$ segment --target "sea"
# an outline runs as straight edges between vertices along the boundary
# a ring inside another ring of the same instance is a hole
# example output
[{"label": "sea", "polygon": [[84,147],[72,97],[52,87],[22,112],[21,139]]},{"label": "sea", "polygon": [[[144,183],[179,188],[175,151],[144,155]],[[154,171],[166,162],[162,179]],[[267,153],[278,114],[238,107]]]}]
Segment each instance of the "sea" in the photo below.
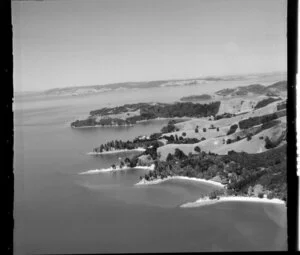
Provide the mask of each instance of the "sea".
[{"label": "sea", "polygon": [[208,93],[221,89],[257,83],[268,84],[282,80],[282,77],[262,77],[258,80],[257,76],[234,81],[222,81],[192,86],[186,86],[124,90],[105,92],[94,95],[58,97],[16,97],[13,104],[14,112],[14,173],[15,177],[14,208],[14,254],[123,253],[228,251],[271,251],[287,249],[287,236],[286,209],[282,205],[240,202],[227,202],[196,208],[180,208],[180,205],[197,200],[201,195],[210,191],[215,187],[208,184],[178,180],[172,180],[155,185],[135,186],[139,179],[148,170],[136,169],[87,175],[79,175],[79,173],[89,170],[106,168],[124,158],[134,154],[134,152],[118,154],[94,155],[87,155],[94,147],[111,140],[129,140],[141,135],[147,135],[158,131],[166,124],[168,120],[156,120],[140,123],[132,127],[90,128],[73,129],[69,126],[72,121],[87,116],[91,110],[139,102],[174,102],[185,96]]}]

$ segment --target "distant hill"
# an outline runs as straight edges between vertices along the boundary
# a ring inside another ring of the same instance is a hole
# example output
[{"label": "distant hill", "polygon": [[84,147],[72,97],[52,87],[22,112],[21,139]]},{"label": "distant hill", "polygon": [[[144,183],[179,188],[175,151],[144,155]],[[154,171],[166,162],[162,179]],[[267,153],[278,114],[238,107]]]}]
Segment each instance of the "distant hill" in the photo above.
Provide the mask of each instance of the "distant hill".
[{"label": "distant hill", "polygon": [[[133,89],[152,88],[158,87],[191,86],[195,86],[204,84],[208,84],[212,82],[227,81],[235,81],[242,80],[250,78],[255,78],[272,76],[276,74],[284,75],[280,73],[276,72],[274,73],[259,74],[245,75],[238,75],[216,76],[206,76],[193,78],[183,79],[172,79],[162,80],[148,81],[130,82],[126,82],[106,84],[87,85],[58,88],[51,89],[44,91],[39,92],[35,92],[36,95],[45,96],[78,96],[92,94],[102,93],[110,91],[121,90]],[[278,84],[270,88],[270,93],[275,93],[274,90],[280,90],[283,84]],[[259,88],[252,87],[254,88],[249,87],[248,90],[258,90]],[[244,94],[243,89],[237,93]],[[25,95],[23,92],[20,94]],[[261,89],[264,89],[264,85]],[[202,100],[201,97],[198,99]]]},{"label": "distant hill", "polygon": [[241,86],[236,88],[230,89],[225,89],[215,92],[216,95],[223,96],[242,96],[250,94],[265,95],[276,95],[280,93],[281,92],[286,91],[287,87],[287,82],[285,81],[280,81],[268,86],[264,86],[260,84],[254,84],[246,86]]},{"label": "distant hill", "polygon": [[190,102],[195,101],[208,100],[212,99],[212,96],[208,94],[201,94],[203,95],[198,95],[183,97],[179,100],[184,101],[188,101]]}]

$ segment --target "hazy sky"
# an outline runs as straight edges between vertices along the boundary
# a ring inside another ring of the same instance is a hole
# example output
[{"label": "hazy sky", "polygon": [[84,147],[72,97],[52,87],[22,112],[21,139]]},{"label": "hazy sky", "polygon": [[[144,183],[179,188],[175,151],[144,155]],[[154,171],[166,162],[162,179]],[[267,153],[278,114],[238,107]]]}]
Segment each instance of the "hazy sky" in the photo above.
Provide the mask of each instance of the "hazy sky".
[{"label": "hazy sky", "polygon": [[14,78],[15,90],[41,90],[58,87],[113,83],[118,82],[200,77],[202,75],[214,75],[277,71],[286,71],[287,60],[286,47],[286,1],[268,0],[120,0],[45,0],[12,2],[13,30]]}]

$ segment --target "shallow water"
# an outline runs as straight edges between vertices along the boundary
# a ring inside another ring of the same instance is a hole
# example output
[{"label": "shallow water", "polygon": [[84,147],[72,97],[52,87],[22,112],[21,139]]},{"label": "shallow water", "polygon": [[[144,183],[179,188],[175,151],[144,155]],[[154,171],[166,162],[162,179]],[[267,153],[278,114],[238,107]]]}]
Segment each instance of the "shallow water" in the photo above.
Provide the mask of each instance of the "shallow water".
[{"label": "shallow water", "polygon": [[182,209],[178,205],[198,199],[200,194],[208,192],[213,187],[206,184],[174,180],[155,185],[145,186],[133,186],[146,170],[134,169],[112,173],[111,172],[94,175],[78,175],[78,173],[88,170],[106,168],[117,161],[119,157],[126,157],[129,153],[93,156],[85,154],[96,146],[113,139],[131,139],[139,135],[157,132],[168,121],[162,120],[139,124],[133,127],[73,129],[68,126],[78,116],[87,115],[89,111],[106,106],[121,105],[125,103],[157,101],[166,102],[177,100],[182,96],[191,94],[192,88],[184,89],[180,88],[172,89],[172,93],[166,93],[166,88],[135,91],[85,97],[38,101],[24,101],[16,104],[15,119],[15,157],[14,161],[15,181],[15,254],[42,253],[162,252],[173,252],[235,250],[279,250],[286,249],[285,237],[286,233],[285,210],[283,214],[281,224],[278,225],[276,213],[279,209],[276,205],[230,202],[200,208]]}]

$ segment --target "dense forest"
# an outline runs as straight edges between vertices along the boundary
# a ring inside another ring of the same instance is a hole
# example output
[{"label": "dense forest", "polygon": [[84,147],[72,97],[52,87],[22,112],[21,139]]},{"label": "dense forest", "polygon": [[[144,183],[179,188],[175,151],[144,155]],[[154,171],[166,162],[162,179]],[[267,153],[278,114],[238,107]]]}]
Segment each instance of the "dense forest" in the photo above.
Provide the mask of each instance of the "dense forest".
[{"label": "dense forest", "polygon": [[271,97],[264,99],[260,101],[255,105],[254,109],[257,109],[267,106],[267,105],[279,100],[281,100],[281,98],[279,97],[275,98]]},{"label": "dense forest", "polygon": [[[180,149],[176,149],[174,154],[168,154],[166,161],[156,161],[154,170],[142,177],[146,180],[151,180],[159,178],[163,179],[169,176],[186,176],[190,177],[203,178],[207,180],[218,177],[222,183],[227,185],[227,194],[244,195],[249,195],[249,190],[258,184],[262,186],[261,194],[266,194],[270,198],[276,197],[285,200],[287,196],[286,173],[286,145],[262,153],[250,154],[243,152],[239,153],[232,151],[228,152],[228,155],[219,155],[212,153],[208,153],[198,150],[198,154],[193,154],[185,155]],[[217,194],[213,192],[213,197]]]},{"label": "dense forest", "polygon": [[247,129],[257,125],[263,124],[269,122],[269,121],[277,119],[281,117],[286,116],[286,110],[281,110],[283,111],[278,111],[274,113],[255,117],[251,117],[240,121],[239,124],[240,129]]},{"label": "dense forest", "polygon": [[[160,103],[154,104],[143,103],[133,104],[129,104],[122,106],[111,108],[103,108],[99,110],[91,111],[89,117],[85,120],[77,120],[71,123],[71,127],[94,126],[98,125],[102,126],[111,125],[131,125],[136,124],[137,121],[148,120],[158,118],[195,117],[202,117],[215,116],[219,110],[220,105],[219,101],[206,104],[200,104],[188,102],[180,102],[172,104],[164,104]],[[116,114],[132,112],[139,110],[140,114],[123,119],[110,117]],[[102,118],[99,120],[95,120],[100,116]]]}]

